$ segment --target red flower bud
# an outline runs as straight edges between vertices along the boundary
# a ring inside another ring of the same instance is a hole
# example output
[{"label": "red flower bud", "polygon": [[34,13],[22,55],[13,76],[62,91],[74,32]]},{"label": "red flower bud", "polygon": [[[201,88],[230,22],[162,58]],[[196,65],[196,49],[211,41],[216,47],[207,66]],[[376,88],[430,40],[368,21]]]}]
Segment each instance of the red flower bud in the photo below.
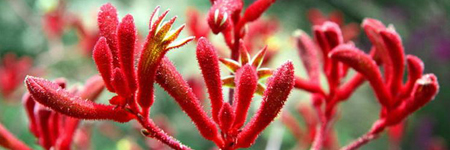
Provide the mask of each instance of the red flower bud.
[{"label": "red flower bud", "polygon": [[296,45],[302,62],[305,69],[308,74],[309,78],[314,82],[319,82],[320,72],[320,65],[319,61],[318,52],[319,51],[317,46],[314,42],[307,34],[300,30],[297,30],[295,33]]},{"label": "red flower bud", "polygon": [[390,78],[387,78],[387,79],[390,89],[391,94],[396,95],[394,94],[398,94],[401,92],[398,92],[401,88],[403,81],[404,68],[405,64],[404,57],[404,52],[400,37],[394,30],[388,29],[380,31],[380,35],[382,39],[385,44],[387,50],[392,63],[392,66],[393,70],[392,75],[389,75]]},{"label": "red flower bud", "polygon": [[98,14],[98,25],[100,32],[100,36],[105,37],[112,55],[113,64],[114,68],[119,67],[119,57],[118,52],[116,35],[117,33],[117,27],[119,23],[119,20],[118,20],[116,8],[109,3],[107,3],[100,8],[100,12]]},{"label": "red flower bud", "polygon": [[126,78],[126,80],[129,85],[130,92],[131,91],[135,91],[137,86],[136,83],[135,64],[134,53],[137,37],[136,26],[135,28],[133,16],[129,15],[126,15],[122,20],[120,24],[119,24],[117,36],[118,43],[119,49],[119,59],[121,64],[121,68]]},{"label": "red flower bud", "polygon": [[403,101],[397,108],[390,112],[389,113],[384,120],[387,126],[395,125],[399,123],[407,117],[407,116],[416,111],[425,105],[425,104],[434,99],[439,90],[439,84],[438,84],[436,76],[433,74],[426,74],[416,81],[411,97],[408,98]]},{"label": "red flower bud", "polygon": [[294,85],[294,70],[292,62],[289,61],[281,66],[274,74],[271,78],[268,79],[266,92],[264,92],[264,96],[260,107],[255,115],[238,136],[237,140],[236,147],[243,147],[243,148],[251,146],[254,142],[259,134],[273,121],[280,111],[286,101],[288,96]]},{"label": "red flower bud", "polygon": [[104,105],[95,103],[91,101],[84,100],[78,96],[74,96],[68,92],[62,89],[56,84],[47,80],[39,78],[28,76],[25,81],[29,92],[34,99],[41,104],[54,110],[60,113],[73,117],[83,119],[104,119],[113,120],[119,122],[126,122],[132,119],[132,115],[128,112],[123,109],[114,109],[114,106]]},{"label": "red flower bud", "polygon": [[375,53],[375,57],[380,58],[383,65],[384,75],[385,79],[389,79],[390,77],[388,76],[392,75],[393,69],[392,62],[390,58],[389,53],[379,33],[379,31],[384,30],[387,28],[379,21],[375,19],[367,18],[363,20],[362,26],[367,36],[372,44],[376,49]]},{"label": "red flower bud", "polygon": [[352,46],[346,45],[342,45],[335,48],[330,54],[330,58],[337,60],[351,67],[363,75],[370,83],[381,105],[389,108],[391,106],[390,103],[391,98],[389,93],[384,84],[382,79],[381,74],[374,60],[368,55],[364,53],[360,50]]},{"label": "red flower bud", "polygon": [[112,70],[113,70],[112,65],[113,58],[105,38],[101,37],[97,42],[97,43],[94,48],[93,54],[93,58],[95,62],[99,72],[103,79],[106,87],[109,91],[114,92],[114,89],[112,85],[111,86]]},{"label": "red flower bud", "polygon": [[410,96],[411,92],[413,89],[414,85],[418,79],[422,76],[424,68],[424,65],[421,59],[417,57],[412,55],[407,55],[406,57],[408,69],[408,77],[407,81],[402,90],[402,92],[401,97],[405,97]]},{"label": "red flower bud", "polygon": [[258,78],[256,74],[256,72],[254,68],[248,64],[247,64],[237,71],[237,72],[235,76],[235,85],[236,85],[234,97],[235,107],[234,109],[236,116],[233,126],[234,129],[238,129],[244,125],[247,115],[248,110],[250,106],[252,99],[253,96],[256,90],[258,82]]},{"label": "red flower bud", "polygon": [[254,21],[260,17],[264,11],[265,11],[277,0],[256,0],[249,6],[248,7],[245,11],[243,18],[246,22],[250,22]]},{"label": "red flower bud", "polygon": [[213,119],[218,123],[218,114],[223,102],[222,87],[222,83],[220,75],[220,72],[216,50],[214,48],[208,40],[204,38],[200,38],[198,42],[197,49],[197,59],[205,81],[211,102],[212,112]]},{"label": "red flower bud", "polygon": [[416,111],[430,101],[434,99],[439,90],[439,85],[437,79],[437,77],[433,74],[426,74],[416,81],[415,86],[413,90],[413,97],[412,101],[410,101],[406,102],[408,106],[407,107],[409,113],[412,113]]}]

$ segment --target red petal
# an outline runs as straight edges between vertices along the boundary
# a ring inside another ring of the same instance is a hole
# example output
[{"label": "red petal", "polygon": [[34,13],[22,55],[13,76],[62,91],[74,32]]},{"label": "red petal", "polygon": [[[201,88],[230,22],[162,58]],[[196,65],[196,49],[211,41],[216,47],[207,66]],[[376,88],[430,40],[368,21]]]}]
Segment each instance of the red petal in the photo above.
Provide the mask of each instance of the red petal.
[{"label": "red petal", "polygon": [[434,99],[439,90],[439,84],[437,78],[434,74],[426,74],[416,81],[415,86],[413,92],[413,96],[414,96],[413,100],[409,102],[405,102],[408,106],[408,113],[412,113],[416,111],[430,101]]}]

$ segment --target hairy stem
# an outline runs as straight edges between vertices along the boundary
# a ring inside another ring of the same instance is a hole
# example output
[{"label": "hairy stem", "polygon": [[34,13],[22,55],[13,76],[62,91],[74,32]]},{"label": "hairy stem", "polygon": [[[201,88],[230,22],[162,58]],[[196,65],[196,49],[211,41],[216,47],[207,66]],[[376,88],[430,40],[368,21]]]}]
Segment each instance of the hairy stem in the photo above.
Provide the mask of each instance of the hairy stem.
[{"label": "hairy stem", "polygon": [[374,134],[369,132],[355,140],[351,143],[349,145],[345,146],[339,150],[355,150],[366,144],[375,139],[379,137],[379,132],[378,134]]},{"label": "hairy stem", "polygon": [[161,128],[157,127],[151,119],[144,117],[140,114],[135,114],[138,122],[145,128],[141,131],[143,135],[147,136],[148,137],[156,139],[165,144],[173,149],[178,150],[190,150],[192,149],[183,144],[171,136],[164,132]]}]

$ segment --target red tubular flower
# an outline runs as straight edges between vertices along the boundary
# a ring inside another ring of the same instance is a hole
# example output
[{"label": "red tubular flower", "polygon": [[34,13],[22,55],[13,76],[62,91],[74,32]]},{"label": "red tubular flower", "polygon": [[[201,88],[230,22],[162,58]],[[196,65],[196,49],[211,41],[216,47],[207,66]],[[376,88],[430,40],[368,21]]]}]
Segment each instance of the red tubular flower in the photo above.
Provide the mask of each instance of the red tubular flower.
[{"label": "red tubular flower", "polygon": [[267,10],[276,0],[257,0],[251,4],[245,11],[243,18],[246,22],[251,22],[257,19],[261,16],[263,12]]},{"label": "red tubular flower", "polygon": [[344,70],[342,68],[342,64],[334,60],[330,59],[327,57],[330,52],[337,46],[340,44],[343,44],[343,39],[341,31],[339,27],[336,23],[330,22],[325,22],[323,25],[319,26],[315,26],[313,27],[314,31],[314,36],[320,48],[321,48],[324,59],[324,70],[325,74],[327,77],[330,90],[329,90],[331,95],[334,95],[340,83],[340,75],[343,74]]},{"label": "red tubular flower", "polygon": [[204,38],[200,38],[198,42],[197,49],[197,59],[205,81],[211,102],[212,112],[213,119],[218,123],[218,116],[220,109],[223,105],[222,84],[220,73],[219,64],[217,54],[214,48],[209,41]]},{"label": "red tubular flower", "polygon": [[399,36],[395,31],[391,29],[386,29],[388,30],[383,30],[379,33],[388,51],[392,64],[393,71],[391,77],[387,78],[390,89],[391,94],[395,95],[401,89],[404,70],[405,63],[404,58],[404,52],[400,37]]},{"label": "red tubular flower", "polygon": [[365,76],[365,77],[369,82],[374,90],[376,95],[382,106],[388,107],[392,106],[390,104],[391,97],[386,88],[383,84],[383,80],[380,72],[375,62],[371,59],[369,55],[365,54],[360,50],[348,45],[341,45],[336,48],[331,52],[329,56],[333,59],[337,60],[346,64]]},{"label": "red tubular flower", "polygon": [[111,52],[111,51],[108,46],[107,42],[105,38],[101,37],[97,42],[97,43],[94,48],[93,54],[93,58],[100,73],[104,81],[106,87],[109,91],[114,92],[114,89],[111,83],[111,79],[112,75],[113,67],[112,65],[113,59]]},{"label": "red tubular flower", "polygon": [[[73,138],[76,130],[80,121],[79,119],[76,119],[45,108],[40,104],[35,102],[35,99],[28,92],[23,95],[23,100],[30,122],[30,129],[34,135],[38,138],[40,145],[47,149],[53,148],[60,149],[70,149]],[[94,100],[98,97],[99,93],[103,90],[104,86],[102,79],[98,76],[94,76],[86,82],[84,89],[79,91],[75,88],[71,90],[70,95],[78,95],[82,98]],[[55,82],[62,90],[65,88],[66,84],[64,79],[56,79]]]},{"label": "red tubular flower", "polygon": [[113,68],[120,67],[119,60],[118,47],[116,38],[117,32],[117,27],[119,23],[119,20],[118,20],[116,8],[109,3],[107,3],[100,8],[100,12],[98,14],[98,26],[100,31],[100,35],[106,39],[107,45],[108,45],[112,55],[113,64]]},{"label": "red tubular flower", "polygon": [[412,55],[407,55],[406,57],[408,69],[408,77],[407,81],[402,90],[401,97],[410,96],[406,94],[410,94],[413,89],[415,82],[422,76],[424,68],[424,65],[421,59],[417,57]]},{"label": "red tubular flower", "polygon": [[404,102],[408,104],[407,111],[410,113],[414,112],[425,105],[425,104],[434,99],[439,90],[439,85],[437,79],[437,77],[433,74],[426,74],[416,81],[415,86],[412,92],[414,98],[409,102]]},{"label": "red tubular flower", "polygon": [[364,19],[362,26],[368,38],[376,50],[375,52],[376,57],[380,58],[383,65],[384,75],[385,79],[389,79],[392,74],[393,70],[392,65],[392,60],[390,59],[388,50],[387,50],[385,45],[379,34],[379,31],[387,28],[379,21],[374,19],[367,18],[369,19]]},{"label": "red tubular flower", "polygon": [[253,144],[260,132],[263,131],[278,114],[283,106],[288,96],[294,85],[294,70],[292,62],[287,62],[280,67],[268,81],[267,86],[268,87],[264,94],[263,100],[261,106],[258,110],[256,114],[251,120],[244,128],[238,136],[237,140],[236,147],[248,147]]},{"label": "red tubular flower", "polygon": [[314,82],[319,82],[320,72],[320,65],[319,61],[318,52],[319,50],[317,46],[313,41],[307,34],[300,30],[298,30],[294,33],[295,35],[296,41],[296,45],[302,62],[305,69],[308,74],[309,78]]},{"label": "red tubular flower", "polygon": [[190,117],[197,127],[200,132],[202,136],[209,140],[215,141],[217,145],[221,145],[221,143],[218,131],[214,123],[214,121],[209,118],[203,110],[194,94],[187,84],[182,78],[182,77],[176,70],[175,66],[167,59],[163,59],[161,64],[156,75],[156,79],[157,83],[167,91],[175,100],[180,106],[185,113]]},{"label": "red tubular flower", "polygon": [[66,91],[62,89],[56,84],[50,81],[39,78],[33,77],[28,76],[25,81],[28,89],[32,97],[41,104],[54,110],[69,116],[82,119],[105,119],[112,120],[120,122],[127,122],[133,118],[130,113],[122,109],[114,109],[114,106],[110,106],[99,104],[84,100],[78,96],[74,96]]},{"label": "red tubular flower", "polygon": [[[406,58],[408,67],[408,81],[403,85],[403,77],[405,64],[404,60],[405,56],[400,36],[395,31],[392,27],[387,28],[379,21],[372,19],[366,19],[363,23],[363,27],[372,43],[375,50],[372,52],[373,58],[356,49],[352,49],[344,45],[338,46],[330,55],[330,57],[346,64],[354,69],[368,80],[374,90],[376,95],[382,106],[382,110],[380,115],[380,119],[374,123],[370,131],[344,148],[345,150],[356,149],[377,137],[386,128],[396,125],[406,119],[412,113],[416,111],[434,98],[439,89],[437,78],[432,74],[422,75],[424,69],[422,60],[409,54]],[[350,84],[343,89],[340,97],[347,97],[348,91],[355,85],[360,83],[356,75]],[[375,59],[379,63],[383,64],[384,74],[384,78],[381,77],[380,69],[376,65]]]},{"label": "red tubular flower", "polygon": [[379,119],[384,121],[386,126],[390,126],[395,125],[404,120],[407,116],[416,111],[425,105],[425,104],[434,99],[439,90],[439,84],[438,84],[436,76],[433,74],[426,74],[416,81],[411,97],[410,97],[402,102],[399,106],[383,118]]},{"label": "red tubular flower", "polygon": [[134,24],[134,20],[132,16],[130,15],[126,15],[122,20],[118,28],[117,38],[119,50],[119,59],[121,63],[121,68],[123,73],[126,78],[126,83],[124,80],[123,82],[128,84],[131,91],[135,91],[137,86],[136,83],[136,77],[134,65],[135,63],[134,55],[134,51],[137,39],[137,33],[136,28]]},{"label": "red tubular flower", "polygon": [[233,126],[234,129],[238,129],[244,125],[247,115],[248,109],[249,109],[252,98],[256,90],[258,82],[258,78],[256,74],[256,72],[254,68],[248,64],[241,68],[236,72],[235,79],[235,86],[236,84],[234,99],[235,104],[234,106],[234,110],[236,117]]}]

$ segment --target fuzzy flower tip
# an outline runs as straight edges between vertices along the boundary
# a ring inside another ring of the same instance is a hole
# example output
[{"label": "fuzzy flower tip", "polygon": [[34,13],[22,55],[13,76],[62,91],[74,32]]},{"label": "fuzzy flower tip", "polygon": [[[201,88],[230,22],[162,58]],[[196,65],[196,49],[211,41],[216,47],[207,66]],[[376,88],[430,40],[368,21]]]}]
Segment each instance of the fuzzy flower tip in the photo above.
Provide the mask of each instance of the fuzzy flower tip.
[{"label": "fuzzy flower tip", "polygon": [[114,109],[114,106],[107,105],[97,104],[91,101],[85,100],[77,96],[75,96],[64,90],[57,84],[44,79],[29,76],[25,78],[25,83],[32,97],[38,102],[43,105],[63,114],[73,117],[83,119],[102,119],[113,120],[119,122],[126,122],[132,119],[132,115],[128,112],[122,109]]}]

